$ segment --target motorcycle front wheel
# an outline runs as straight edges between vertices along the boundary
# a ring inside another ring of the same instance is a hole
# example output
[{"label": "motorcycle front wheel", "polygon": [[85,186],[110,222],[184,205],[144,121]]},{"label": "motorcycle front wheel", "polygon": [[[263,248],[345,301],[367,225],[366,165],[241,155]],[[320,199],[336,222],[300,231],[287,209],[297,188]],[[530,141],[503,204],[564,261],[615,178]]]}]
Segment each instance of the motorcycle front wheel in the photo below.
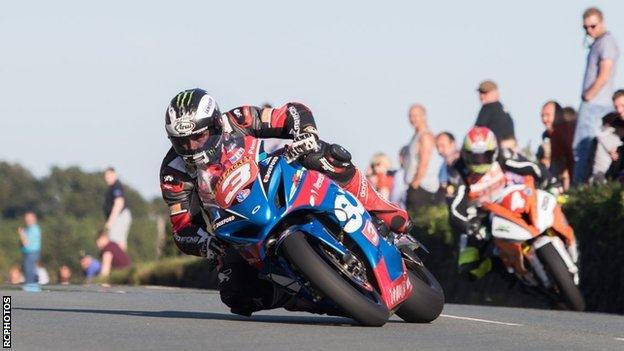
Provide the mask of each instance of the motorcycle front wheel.
[{"label": "motorcycle front wheel", "polygon": [[537,249],[537,255],[557,287],[559,293],[568,307],[572,310],[577,311],[585,311],[585,302],[582,294],[579,288],[574,282],[573,277],[559,253],[552,243],[549,243]]},{"label": "motorcycle front wheel", "polygon": [[383,326],[390,317],[390,312],[383,303],[373,301],[356,289],[335,270],[319,256],[306,239],[306,235],[301,232],[296,232],[283,239],[282,249],[286,258],[315,289],[334,302],[348,315],[364,326]]},{"label": "motorcycle front wheel", "polygon": [[428,323],[433,321],[441,314],[444,304],[444,293],[442,287],[434,276],[425,266],[421,266],[415,263],[408,263],[407,266],[411,284],[413,288],[411,296],[404,302],[396,312],[397,315],[407,322],[412,323]]}]

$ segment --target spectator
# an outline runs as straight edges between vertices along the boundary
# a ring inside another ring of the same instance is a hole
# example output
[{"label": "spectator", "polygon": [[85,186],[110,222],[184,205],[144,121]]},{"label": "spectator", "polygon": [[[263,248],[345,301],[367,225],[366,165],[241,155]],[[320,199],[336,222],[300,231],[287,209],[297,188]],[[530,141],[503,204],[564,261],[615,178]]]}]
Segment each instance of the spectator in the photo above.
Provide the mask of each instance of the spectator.
[{"label": "spectator", "polygon": [[[562,108],[556,101],[550,100],[543,105],[541,114],[543,122],[545,120],[546,130],[543,136],[547,136],[549,140],[545,150],[544,156],[549,156],[549,169],[552,175],[560,181],[564,190],[569,189],[571,177],[574,167],[574,162],[572,146],[575,124],[575,112],[572,108],[568,108],[568,117],[566,117],[566,109]],[[552,126],[550,129],[546,124],[552,120]]]},{"label": "spectator", "polygon": [[131,213],[125,197],[123,188],[118,178],[114,168],[110,167],[105,170],[104,175],[105,181],[108,187],[105,199],[104,208],[106,218],[105,229],[109,231],[110,239],[118,244],[122,250],[127,251],[127,239],[132,219]]},{"label": "spectator", "polygon": [[410,184],[408,190],[406,200],[406,205],[407,209],[412,211],[421,206],[435,204],[437,197],[436,195],[439,188],[439,184],[437,176],[439,168],[437,160],[434,156],[434,138],[427,125],[426,109],[421,105],[416,104],[410,107],[409,114],[409,120],[414,129],[414,134],[408,146],[408,155],[405,168],[406,183]]},{"label": "spectator", "polygon": [[588,174],[591,169],[589,162],[591,146],[600,129],[600,120],[603,116],[612,111],[612,100],[615,69],[619,54],[619,49],[613,36],[608,32],[604,23],[603,14],[599,9],[593,7],[587,9],[583,14],[583,26],[587,35],[593,39],[588,55],[582,89],[582,102],[579,109],[579,114],[573,142],[574,146],[575,168],[573,178],[573,184],[579,184],[585,182]]},{"label": "spectator", "polygon": [[446,194],[446,188],[449,183],[449,167],[459,158],[460,154],[456,144],[455,138],[452,133],[446,131],[439,133],[436,137],[436,147],[439,154],[444,160],[440,168],[438,175],[440,186]]},{"label": "spectator", "polygon": [[553,101],[549,101],[543,105],[541,113],[541,120],[543,124],[545,129],[542,135],[542,140],[549,139],[551,138],[554,130],[555,114],[556,110],[555,106],[556,102]]},{"label": "spectator", "polygon": [[405,169],[406,161],[408,156],[409,150],[408,145],[401,148],[399,155],[399,167],[394,175],[394,179],[392,189],[390,195],[389,200],[404,209],[406,208],[406,196],[408,188],[408,184],[405,180]]},{"label": "spectator", "polygon": [[592,183],[602,183],[606,182],[606,174],[610,167],[612,162],[619,160],[618,149],[623,144],[616,128],[620,126],[616,124],[620,119],[618,113],[611,113],[603,117],[602,127],[596,138],[591,179]]},{"label": "spectator", "polygon": [[101,265],[100,276],[105,277],[109,276],[111,269],[125,268],[131,265],[131,261],[127,253],[122,250],[117,243],[111,241],[106,231],[101,231],[98,236],[96,243],[97,246],[100,250],[100,255]]},{"label": "spectator", "polygon": [[48,273],[46,269],[42,266],[40,262],[38,262],[36,267],[38,284],[39,283],[41,285],[45,285],[49,283],[50,282],[50,278]]},{"label": "spectator", "polygon": [[479,84],[478,88],[479,98],[482,105],[477,118],[475,125],[489,128],[496,136],[501,147],[513,149],[516,147],[516,143],[513,118],[504,109],[502,104],[499,102],[500,97],[497,84],[490,80],[485,80]]},{"label": "spectator", "polygon": [[568,106],[563,108],[563,116],[565,121],[572,123],[575,127],[576,125],[578,115],[576,110],[571,106]]},{"label": "spectator", "polygon": [[619,116],[619,118],[624,120],[624,89],[620,89],[615,92],[612,98],[614,108],[617,112]]},{"label": "spectator", "polygon": [[[621,180],[624,176],[624,144],[618,148],[618,159],[613,161],[607,173],[607,178],[612,179]],[[617,112],[618,116],[620,120],[624,121],[624,89],[620,89],[614,93],[612,100],[613,100],[614,108]],[[620,136],[622,141],[624,142],[624,137],[621,136],[619,129],[620,123],[616,122],[615,124],[616,130]]]},{"label": "spectator", "polygon": [[24,277],[18,266],[11,266],[9,270],[9,277],[8,282],[11,284],[20,284],[24,283]]},{"label": "spectator", "polygon": [[389,157],[383,153],[377,153],[372,158],[370,167],[367,171],[367,177],[371,183],[384,199],[389,199],[390,193],[392,189],[395,171],[391,170],[392,163]]},{"label": "spectator", "polygon": [[536,158],[539,163],[543,168],[550,169],[551,165],[551,147],[550,140],[546,138],[538,148],[536,155]]},{"label": "spectator", "polygon": [[36,292],[41,291],[37,279],[37,263],[40,259],[41,245],[41,230],[38,224],[36,215],[32,212],[27,212],[24,217],[24,220],[26,227],[19,227],[18,231],[22,247],[23,261],[23,270],[25,278],[25,283],[23,287],[23,291]]},{"label": "spectator", "polygon": [[62,265],[59,269],[59,283],[63,285],[67,285],[70,284],[71,278],[71,269],[66,265]]},{"label": "spectator", "polygon": [[96,259],[89,255],[81,255],[80,261],[81,267],[86,278],[86,283],[90,283],[94,277],[100,274],[101,266],[100,262]]}]

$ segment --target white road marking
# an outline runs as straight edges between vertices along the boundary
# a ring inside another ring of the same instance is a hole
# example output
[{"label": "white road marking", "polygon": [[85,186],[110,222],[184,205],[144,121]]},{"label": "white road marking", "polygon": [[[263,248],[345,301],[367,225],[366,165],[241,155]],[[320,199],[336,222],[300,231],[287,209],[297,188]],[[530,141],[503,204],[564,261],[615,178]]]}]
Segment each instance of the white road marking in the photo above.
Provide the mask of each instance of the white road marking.
[{"label": "white road marking", "polygon": [[624,337],[617,337],[613,339],[620,341],[624,341]]},{"label": "white road marking", "polygon": [[474,318],[457,316],[444,314],[442,314],[439,316],[448,318],[464,320],[480,322],[487,323],[503,325],[510,326],[523,326],[522,324],[503,322],[490,320]]}]

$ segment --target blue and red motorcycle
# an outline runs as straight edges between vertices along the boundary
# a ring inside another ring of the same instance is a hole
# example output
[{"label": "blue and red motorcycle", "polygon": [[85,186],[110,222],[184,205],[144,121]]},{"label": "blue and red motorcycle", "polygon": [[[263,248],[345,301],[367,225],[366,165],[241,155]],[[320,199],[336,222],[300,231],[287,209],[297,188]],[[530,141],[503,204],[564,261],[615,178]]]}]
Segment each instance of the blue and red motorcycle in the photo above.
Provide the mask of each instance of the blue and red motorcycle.
[{"label": "blue and red motorcycle", "polygon": [[338,311],[365,326],[382,326],[394,312],[406,322],[426,323],[435,320],[443,310],[444,296],[441,286],[423,264],[417,254],[420,244],[410,236],[392,233],[366,211],[358,200],[320,172],[307,170],[296,162],[289,164],[283,156],[265,154],[261,149],[261,141],[252,137],[236,138],[214,136],[214,143],[222,146],[219,176],[210,180],[210,172],[198,174],[200,197],[212,197],[215,205],[206,209],[212,220],[212,230],[216,236],[236,249],[249,264],[257,269],[260,277],[271,282],[282,291],[299,299],[303,299],[325,311]]}]

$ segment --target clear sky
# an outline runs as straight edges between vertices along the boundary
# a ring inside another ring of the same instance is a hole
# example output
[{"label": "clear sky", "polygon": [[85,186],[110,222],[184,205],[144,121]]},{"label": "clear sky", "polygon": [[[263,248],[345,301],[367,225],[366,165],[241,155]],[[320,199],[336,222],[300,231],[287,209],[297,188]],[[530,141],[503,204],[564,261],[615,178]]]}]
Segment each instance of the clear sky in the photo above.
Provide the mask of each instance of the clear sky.
[{"label": "clear sky", "polygon": [[[149,197],[158,195],[158,169],[169,146],[164,131],[164,113],[167,103],[180,89],[202,87],[213,93],[223,111],[243,104],[303,102],[314,111],[323,139],[340,143],[353,152],[356,163],[364,167],[373,153],[382,150],[394,157],[412,135],[406,117],[408,106],[416,101],[427,106],[432,131],[449,130],[460,137],[475,120],[479,107],[475,89],[479,81],[490,77],[499,83],[503,103],[515,119],[517,135],[522,146],[532,139],[534,148],[542,130],[538,112],[543,102],[553,98],[578,108],[586,51],[581,23],[582,10],[595,4],[605,11],[607,26],[624,47],[624,2],[620,1],[377,1],[310,1],[305,3],[289,1],[113,1],[5,1],[0,7],[0,106],[1,112],[0,160],[20,162],[40,176],[47,173],[51,165],[78,165],[89,171],[115,166],[123,180]],[[624,85],[622,59],[618,62],[616,85]]]}]

